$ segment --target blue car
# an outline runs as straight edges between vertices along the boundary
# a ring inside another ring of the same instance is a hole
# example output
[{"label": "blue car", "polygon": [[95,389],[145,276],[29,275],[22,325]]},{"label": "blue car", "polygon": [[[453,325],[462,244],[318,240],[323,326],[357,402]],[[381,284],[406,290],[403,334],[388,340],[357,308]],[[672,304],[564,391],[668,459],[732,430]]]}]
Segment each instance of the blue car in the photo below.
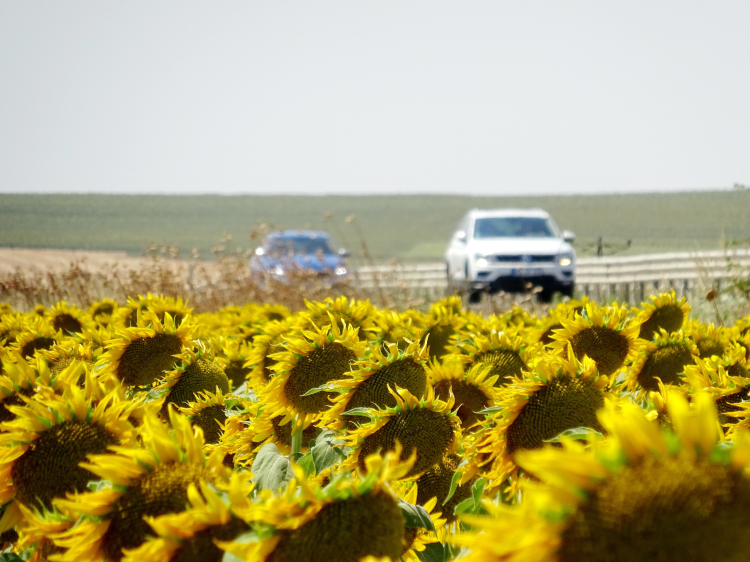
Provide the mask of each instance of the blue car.
[{"label": "blue car", "polygon": [[349,274],[344,258],[350,254],[345,249],[336,249],[327,232],[306,230],[304,231],[278,231],[270,233],[263,242],[255,251],[255,255],[250,260],[251,271],[255,274],[268,274],[280,280],[287,280],[289,271],[303,271],[316,272],[321,276],[335,282],[344,280]]}]

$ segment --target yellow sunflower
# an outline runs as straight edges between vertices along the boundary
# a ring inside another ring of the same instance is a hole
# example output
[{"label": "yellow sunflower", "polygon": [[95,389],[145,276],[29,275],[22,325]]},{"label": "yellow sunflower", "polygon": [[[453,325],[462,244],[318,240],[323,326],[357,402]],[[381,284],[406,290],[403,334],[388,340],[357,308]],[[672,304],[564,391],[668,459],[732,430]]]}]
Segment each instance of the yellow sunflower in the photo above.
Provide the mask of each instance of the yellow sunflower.
[{"label": "yellow sunflower", "polygon": [[3,362],[8,360],[7,358],[9,354],[9,351],[4,347],[0,346],[0,375],[2,375],[4,371]]},{"label": "yellow sunflower", "polygon": [[89,311],[90,316],[98,323],[104,325],[109,325],[113,315],[119,307],[119,303],[113,300],[105,298],[100,301],[96,301],[90,306]]},{"label": "yellow sunflower", "polygon": [[282,350],[282,344],[287,336],[294,331],[292,320],[270,321],[261,327],[259,333],[253,337],[251,347],[243,367],[249,369],[248,383],[251,388],[258,390],[269,382],[276,374],[273,368],[278,362],[270,356]]},{"label": "yellow sunflower", "polygon": [[72,364],[78,362],[86,363],[92,370],[102,354],[101,348],[95,348],[90,342],[82,343],[78,340],[72,339],[64,339],[62,343],[54,346],[50,350],[41,350],[41,355],[48,364],[53,377],[55,377]]},{"label": "yellow sunflower", "polygon": [[569,344],[579,360],[586,356],[594,360],[600,373],[607,376],[615,374],[628,360],[634,356],[642,340],[637,340],[640,327],[639,322],[628,319],[628,312],[624,307],[614,306],[603,308],[593,303],[588,303],[581,314],[576,314],[573,320],[562,320],[563,329],[555,332],[552,336],[554,342],[549,346],[559,354],[565,355]]},{"label": "yellow sunflower", "polygon": [[477,412],[496,405],[496,401],[500,395],[500,389],[495,386],[499,375],[493,373],[492,366],[478,362],[466,369],[461,361],[453,359],[452,355],[446,360],[442,362],[433,362],[428,365],[427,372],[437,398],[447,402],[452,395],[454,403],[454,408],[464,431],[471,431],[472,426],[482,417]]},{"label": "yellow sunflower", "polygon": [[359,337],[365,338],[364,330],[372,324],[371,316],[373,307],[369,300],[362,300],[348,299],[344,295],[335,299],[327,298],[321,302],[304,300],[307,310],[300,313],[301,317],[307,321],[307,326],[323,327],[330,323],[340,325],[342,321],[356,329],[360,329]]},{"label": "yellow sunflower", "polygon": [[533,326],[536,324],[536,318],[527,310],[515,303],[508,310],[500,314],[494,314],[489,316],[486,321],[486,326],[489,331],[494,330],[500,332],[513,328],[519,330],[524,330]]},{"label": "yellow sunflower", "polygon": [[348,433],[345,438],[348,445],[354,448],[353,453],[343,463],[344,468],[352,468],[357,466],[364,471],[366,458],[373,454],[395,450],[398,444],[402,447],[401,458],[403,460],[416,453],[416,459],[413,466],[405,476],[416,476],[428,470],[436,464],[446,455],[456,452],[462,437],[458,417],[451,411],[454,404],[450,397],[446,402],[437,399],[429,386],[425,398],[420,400],[413,396],[405,389],[390,390],[397,403],[396,407],[370,411],[371,421]]},{"label": "yellow sunflower", "polygon": [[427,376],[424,365],[428,357],[427,346],[416,341],[407,346],[405,350],[401,350],[396,343],[371,348],[369,355],[353,364],[350,378],[335,381],[331,386],[335,390],[343,392],[334,400],[334,406],[328,410],[324,417],[323,423],[333,428],[339,428],[348,424],[352,429],[357,421],[364,421],[368,419],[344,413],[355,408],[390,407],[396,406],[396,400],[388,389],[399,387],[405,389],[419,399],[423,396],[427,386]]},{"label": "yellow sunflower", "polygon": [[93,327],[93,322],[89,315],[74,305],[69,305],[64,301],[59,301],[46,313],[55,331],[60,331],[65,335],[83,332],[84,328],[89,328]]},{"label": "yellow sunflower", "polygon": [[247,360],[251,353],[251,347],[249,343],[241,339],[233,337],[221,337],[216,340],[211,341],[216,352],[217,357],[223,368],[232,389],[236,389],[246,383],[251,370],[246,364]]},{"label": "yellow sunflower", "polygon": [[14,552],[27,554],[33,552],[28,562],[48,562],[53,555],[61,553],[63,549],[56,547],[49,537],[67,530],[73,526],[74,522],[69,514],[65,514],[58,511],[53,512],[45,511],[43,515],[36,510],[32,510],[21,504],[12,504],[18,506],[19,510],[17,522],[18,526],[17,539],[13,547]]},{"label": "yellow sunflower", "polygon": [[204,435],[204,439],[207,444],[215,444],[219,442],[224,429],[224,425],[227,419],[226,410],[225,395],[220,391],[212,392],[203,390],[196,393],[195,397],[188,402],[187,406],[182,406],[178,408],[182,414],[187,415],[193,426],[200,427]]},{"label": "yellow sunflower", "polygon": [[[109,392],[89,375],[84,389],[74,386],[65,387],[61,396],[55,394],[37,395],[32,399],[24,398],[25,406],[9,406],[16,419],[2,424],[3,435],[0,439],[0,456],[0,473],[5,486],[0,494],[0,505],[13,499],[30,508],[51,510],[54,498],[64,498],[66,494],[85,490],[88,482],[97,478],[90,472],[78,465],[91,454],[105,454],[109,446],[123,444],[131,440],[133,428],[128,419],[136,405],[116,390]],[[83,365],[73,365],[67,369],[77,371],[70,376],[76,380],[85,369]]]},{"label": "yellow sunflower", "polygon": [[394,490],[398,497],[407,503],[413,505],[421,505],[428,513],[435,531],[422,527],[406,527],[403,542],[402,553],[399,561],[408,562],[422,562],[419,553],[424,551],[427,545],[440,542],[445,535],[447,522],[442,513],[444,506],[438,505],[438,497],[431,497],[420,503],[418,489],[416,482],[408,481],[393,482]]},{"label": "yellow sunflower", "polygon": [[668,333],[676,332],[682,328],[685,319],[690,312],[691,308],[684,296],[678,301],[674,289],[668,292],[650,296],[652,303],[642,303],[643,310],[638,315],[637,320],[640,324],[639,337],[649,341],[663,329]]},{"label": "yellow sunflower", "polygon": [[535,324],[531,326],[524,332],[528,334],[528,341],[541,344],[546,347],[550,345],[554,342],[552,336],[556,330],[563,329],[562,320],[568,320],[573,319],[576,314],[580,314],[588,303],[592,301],[584,295],[580,300],[563,301],[550,310],[548,314],[538,318]]},{"label": "yellow sunflower", "polygon": [[8,314],[12,314],[13,313],[13,309],[11,305],[7,303],[1,302],[0,303],[0,318]]},{"label": "yellow sunflower", "polygon": [[679,384],[681,375],[687,366],[695,364],[698,357],[698,349],[692,341],[680,331],[669,334],[662,329],[658,335],[652,337],[652,341],[646,342],[626,374],[624,390],[635,393],[637,399],[643,396],[644,391],[654,391],[658,389],[657,379],[666,385]]},{"label": "yellow sunflower", "polygon": [[430,308],[430,314],[435,314],[442,310],[451,312],[455,314],[460,314],[464,312],[464,310],[462,298],[458,295],[451,295],[433,303]]},{"label": "yellow sunflower", "polygon": [[602,415],[602,423],[612,437],[588,448],[572,441],[559,448],[549,447],[517,454],[518,464],[541,480],[541,484],[527,484],[522,504],[515,508],[486,505],[493,517],[465,516],[461,520],[475,528],[475,532],[452,536],[449,541],[472,549],[466,560],[472,562],[547,560],[554,562],[585,560],[629,561],[642,560],[740,561],[750,558],[750,539],[746,531],[750,518],[750,485],[747,468],[750,457],[750,439],[746,433],[739,434],[733,445],[720,444],[721,435],[713,400],[705,394],[696,394],[691,406],[679,395],[670,397],[669,406],[675,433],[647,420],[643,411],[635,405],[623,404],[621,413],[608,412]]},{"label": "yellow sunflower", "polygon": [[[227,430],[222,438],[222,442],[231,442],[231,450],[235,457],[235,463],[247,466],[251,466],[258,449],[265,443],[274,443],[283,456],[291,454],[293,427],[293,416],[278,415],[274,416],[269,414],[262,401],[248,406],[246,414],[232,418],[227,423]],[[319,429],[313,425],[303,428],[301,439],[301,451],[305,453],[311,440],[316,438]]]},{"label": "yellow sunflower", "polygon": [[242,308],[242,313],[249,315],[251,317],[254,324],[262,325],[271,321],[281,321],[291,316],[291,312],[286,306],[279,304],[272,304],[268,303],[264,304],[251,303],[246,305]]},{"label": "yellow sunflower", "polygon": [[114,338],[109,341],[106,346],[107,352],[101,357],[97,366],[101,368],[101,375],[113,374],[125,386],[147,386],[161,378],[176,362],[175,358],[189,343],[195,328],[184,320],[178,328],[168,313],[163,324],[152,312],[138,313],[135,327],[118,330]]},{"label": "yellow sunflower", "polygon": [[596,412],[605,406],[605,390],[609,378],[599,374],[593,360],[585,358],[580,363],[569,344],[567,359],[549,354],[538,359],[524,375],[509,386],[498,399],[499,412],[487,418],[471,446],[470,457],[470,468],[465,474],[471,475],[479,471],[492,481],[494,487],[500,486],[510,476],[517,485],[518,468],[512,457],[517,451],[542,447],[546,441],[557,437],[568,429],[587,428],[602,432]]},{"label": "yellow sunflower", "polygon": [[202,432],[199,428],[193,428],[187,418],[171,409],[170,414],[171,429],[150,414],[145,415],[140,435],[144,447],[110,446],[111,454],[90,456],[90,463],[81,463],[81,467],[112,483],[112,488],[72,495],[66,500],[57,499],[53,503],[62,511],[78,514],[80,518],[72,528],[50,537],[58,547],[66,550],[55,558],[63,562],[98,562],[103,559],[118,562],[123,558],[123,550],[136,548],[143,544],[150,535],[150,528],[144,517],[182,512],[188,503],[187,491],[190,484],[209,483],[228,476],[228,469],[221,464],[225,453],[218,448],[207,459],[203,451],[204,443]]},{"label": "yellow sunflower", "polygon": [[337,476],[324,488],[307,481],[299,467],[294,467],[296,476],[281,496],[276,496],[267,490],[261,491],[254,509],[248,514],[258,532],[258,540],[249,543],[221,542],[217,545],[248,562],[331,562],[359,562],[369,556],[394,561],[399,560],[404,549],[405,521],[396,496],[388,484],[393,480],[403,477],[409,470],[413,461],[399,462],[399,454],[392,453],[384,456],[372,455],[362,463],[366,472],[360,480],[347,473]]},{"label": "yellow sunflower", "polygon": [[745,334],[750,334],[750,316],[746,316],[737,320],[735,324],[734,328],[740,337],[747,335]]},{"label": "yellow sunflower", "polygon": [[173,319],[175,324],[179,325],[186,318],[192,313],[193,309],[187,306],[187,302],[180,298],[170,297],[159,295],[153,295],[149,293],[146,297],[139,295],[138,302],[139,309],[143,311],[149,310],[155,313],[160,322],[165,323],[165,314],[169,314]]},{"label": "yellow sunflower", "polygon": [[137,313],[140,308],[138,302],[131,298],[128,298],[126,305],[117,307],[110,318],[109,326],[118,329],[123,329],[137,326]]},{"label": "yellow sunflower", "polygon": [[156,516],[147,516],[145,519],[156,535],[147,539],[140,547],[126,551],[122,562],[159,562],[182,561],[221,562],[225,552],[215,544],[219,541],[233,541],[239,534],[250,530],[250,526],[234,512],[245,513],[253,507],[249,497],[253,487],[249,480],[253,477],[249,472],[232,474],[230,482],[227,486],[231,505],[227,505],[220,494],[204,482],[192,483],[188,486],[187,493],[189,508],[183,512]]},{"label": "yellow sunflower", "polygon": [[23,314],[11,312],[2,316],[0,319],[0,347],[10,346],[16,342],[16,337],[26,330],[27,322]]},{"label": "yellow sunflower", "polygon": [[429,470],[424,473],[415,481],[416,497],[410,502],[427,507],[430,501],[435,501],[435,510],[442,513],[444,524],[450,525],[458,518],[454,513],[455,507],[463,501],[471,497],[473,480],[457,485],[452,496],[448,497],[450,493],[455,474],[461,475],[462,471],[459,467],[462,458],[457,454],[448,454]]},{"label": "yellow sunflower", "polygon": [[741,346],[734,343],[723,357],[714,356],[708,359],[698,359],[694,365],[686,366],[684,374],[693,391],[706,393],[713,397],[722,425],[729,425],[737,422],[737,418],[725,415],[729,412],[738,412],[743,410],[735,404],[747,401],[750,394],[750,380],[747,376],[745,349]]},{"label": "yellow sunflower", "polygon": [[332,405],[329,399],[331,392],[322,391],[306,395],[309,391],[320,388],[332,382],[348,376],[352,364],[365,353],[366,343],[358,340],[358,329],[342,324],[342,329],[332,322],[321,328],[314,326],[315,331],[300,330],[298,337],[288,336],[280,347],[285,351],[272,354],[272,358],[278,361],[273,368],[279,374],[257,393],[260,399],[266,406],[265,412],[272,418],[283,415],[286,424],[291,418],[296,418],[295,426],[307,427],[315,420],[320,419],[325,411]]},{"label": "yellow sunflower", "polygon": [[156,393],[164,392],[161,409],[161,414],[166,420],[170,404],[180,407],[187,406],[189,402],[194,401],[200,391],[217,392],[225,394],[229,393],[229,382],[222,366],[211,354],[209,350],[200,348],[196,351],[187,348],[178,356],[180,363],[175,370],[167,372],[163,379],[153,388]]},{"label": "yellow sunflower", "polygon": [[729,345],[731,332],[723,327],[715,327],[714,324],[705,325],[695,320],[689,322],[685,331],[694,341],[698,349],[700,358],[708,358],[714,355],[719,356],[723,355]]},{"label": "yellow sunflower", "polygon": [[429,346],[430,359],[434,360],[440,358],[450,352],[449,347],[452,340],[455,341],[456,335],[467,327],[467,320],[465,316],[460,313],[455,312],[452,307],[447,307],[433,306],[430,314],[425,317],[425,323],[421,342],[427,342]]},{"label": "yellow sunflower", "polygon": [[487,366],[490,370],[488,377],[496,377],[495,386],[501,386],[508,383],[512,378],[520,376],[522,370],[526,369],[529,361],[543,351],[539,344],[528,344],[518,332],[518,327],[513,327],[502,333],[493,331],[486,335],[482,334],[472,334],[467,337],[460,337],[454,346],[447,348],[454,353],[446,357],[451,358],[455,357],[464,363],[467,367],[476,365],[481,369]]},{"label": "yellow sunflower", "polygon": [[423,330],[415,319],[413,315],[403,314],[390,310],[374,310],[371,317],[372,323],[366,330],[365,334],[371,346],[376,346],[393,343],[397,344],[400,349],[405,349],[413,342],[417,341],[421,338]]},{"label": "yellow sunflower", "polygon": [[16,333],[15,342],[10,348],[19,352],[24,357],[30,358],[34,356],[37,351],[48,349],[61,342],[63,338],[63,334],[61,330],[55,330],[47,318],[36,317],[26,324],[24,332]]},{"label": "yellow sunflower", "polygon": [[[32,397],[38,389],[41,393],[60,393],[65,386],[73,385],[78,383],[79,371],[71,369],[61,371],[57,377],[53,377],[47,362],[38,357],[34,365],[16,353],[10,352],[6,358],[3,373],[0,377],[0,422],[8,422],[13,420],[16,416],[9,408],[13,406],[23,406],[26,398]],[[75,381],[70,379],[70,377],[76,377]]]}]

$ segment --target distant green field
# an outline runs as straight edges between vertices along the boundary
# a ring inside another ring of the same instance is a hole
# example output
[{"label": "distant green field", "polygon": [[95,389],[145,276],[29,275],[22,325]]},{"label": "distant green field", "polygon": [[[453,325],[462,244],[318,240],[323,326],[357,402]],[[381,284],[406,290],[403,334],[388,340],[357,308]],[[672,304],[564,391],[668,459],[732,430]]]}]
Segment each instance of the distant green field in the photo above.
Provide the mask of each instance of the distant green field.
[{"label": "distant green field", "polygon": [[[561,228],[573,230],[577,235],[576,246],[580,255],[593,255],[596,238],[602,235],[604,242],[619,246],[632,239],[629,254],[719,248],[723,239],[750,238],[750,190],[608,195],[485,197],[427,195],[389,196],[225,196],[105,195],[79,194],[50,195],[0,194],[0,247],[119,250],[138,255],[152,242],[176,244],[186,258],[194,247],[205,257],[210,257],[210,248],[219,244],[223,231],[234,235],[233,243],[245,249],[255,245],[248,238],[249,231],[260,222],[272,223],[277,228],[311,228],[329,230],[341,244],[350,246],[354,255],[360,254],[359,236],[344,218],[353,214],[372,254],[377,258],[409,260],[441,260],[447,242],[463,214],[470,208],[540,207],[550,212]],[[324,220],[326,213],[332,213],[334,222]]]}]

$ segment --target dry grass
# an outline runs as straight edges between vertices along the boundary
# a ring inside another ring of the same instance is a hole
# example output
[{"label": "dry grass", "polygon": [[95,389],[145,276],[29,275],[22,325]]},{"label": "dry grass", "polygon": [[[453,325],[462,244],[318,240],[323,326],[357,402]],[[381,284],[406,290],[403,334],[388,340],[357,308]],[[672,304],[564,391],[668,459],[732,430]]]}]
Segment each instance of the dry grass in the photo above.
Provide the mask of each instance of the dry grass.
[{"label": "dry grass", "polygon": [[[269,276],[259,277],[251,275],[247,260],[243,254],[227,253],[225,248],[217,248],[218,259],[212,262],[197,260],[188,261],[173,258],[175,248],[152,246],[143,258],[107,261],[104,257],[91,254],[54,256],[51,252],[37,251],[28,254],[26,262],[17,262],[14,270],[0,269],[0,302],[6,302],[18,311],[30,311],[38,304],[49,306],[62,300],[85,308],[106,297],[124,304],[128,298],[150,293],[183,298],[198,312],[216,311],[226,306],[241,305],[249,302],[283,304],[293,311],[304,309],[306,299],[319,301],[329,297],[345,296],[358,299],[369,299],[377,306],[394,310],[427,309],[431,303],[447,295],[442,289],[419,289],[385,273],[375,277],[369,286],[363,286],[354,273],[347,282],[334,284],[313,272],[290,272],[287,282]],[[546,307],[537,304],[533,294],[523,295],[493,295],[468,308],[485,315],[504,312],[516,304],[537,313],[544,313]]]}]

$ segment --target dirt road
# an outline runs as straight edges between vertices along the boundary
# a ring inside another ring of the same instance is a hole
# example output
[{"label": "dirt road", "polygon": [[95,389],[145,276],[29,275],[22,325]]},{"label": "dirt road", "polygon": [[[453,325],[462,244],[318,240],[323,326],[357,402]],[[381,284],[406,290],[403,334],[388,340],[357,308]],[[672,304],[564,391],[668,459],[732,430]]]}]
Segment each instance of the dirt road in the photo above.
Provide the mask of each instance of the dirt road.
[{"label": "dirt road", "polygon": [[103,270],[114,264],[134,268],[138,268],[145,258],[128,256],[125,252],[104,252],[69,250],[34,249],[0,248],[0,273],[7,273],[12,272],[19,268],[23,270],[34,268],[41,270],[62,270],[68,268],[72,262],[81,262],[84,268],[92,270]]}]

